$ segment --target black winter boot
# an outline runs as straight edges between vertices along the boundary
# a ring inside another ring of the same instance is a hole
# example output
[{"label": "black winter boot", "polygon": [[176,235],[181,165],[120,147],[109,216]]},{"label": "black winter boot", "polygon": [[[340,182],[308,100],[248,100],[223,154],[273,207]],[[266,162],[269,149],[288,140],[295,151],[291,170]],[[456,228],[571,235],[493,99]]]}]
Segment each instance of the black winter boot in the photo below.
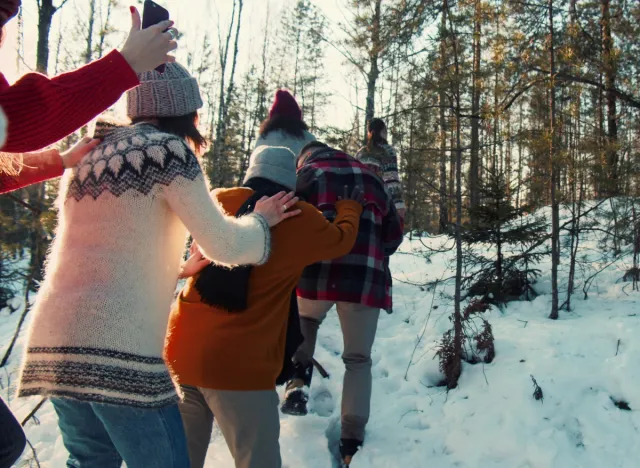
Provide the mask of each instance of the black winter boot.
[{"label": "black winter boot", "polygon": [[284,400],[281,409],[282,413],[290,415],[301,416],[308,414],[307,403],[308,403],[311,380],[313,372],[313,364],[305,366],[300,363],[296,363],[294,377],[288,382]]},{"label": "black winter boot", "polygon": [[363,444],[363,442],[356,439],[341,439],[339,449],[343,464],[348,467],[350,464],[354,455],[355,455]]}]

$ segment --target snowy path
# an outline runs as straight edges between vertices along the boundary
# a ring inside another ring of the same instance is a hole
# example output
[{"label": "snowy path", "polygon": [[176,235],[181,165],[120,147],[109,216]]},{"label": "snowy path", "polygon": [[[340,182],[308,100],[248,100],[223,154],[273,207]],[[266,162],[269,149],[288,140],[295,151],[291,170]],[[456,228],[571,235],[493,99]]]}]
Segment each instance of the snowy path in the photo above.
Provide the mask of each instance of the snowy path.
[{"label": "snowy path", "polygon": [[[373,355],[374,382],[372,412],[365,449],[355,457],[352,467],[515,468],[608,468],[640,466],[639,413],[634,410],[640,406],[640,316],[639,296],[615,281],[623,275],[616,268],[602,274],[586,302],[577,294],[574,314],[562,313],[558,323],[547,320],[550,296],[544,294],[532,302],[513,303],[503,312],[493,310],[489,315],[496,339],[496,360],[490,365],[465,366],[459,388],[447,394],[440,388],[429,388],[438,377],[437,361],[433,359],[435,342],[448,327],[452,301],[439,290],[435,293],[395,281],[395,314],[382,316]],[[282,416],[281,443],[284,465],[293,468],[324,468],[333,466],[328,441],[337,437],[343,367],[341,361],[342,339],[337,318],[334,312],[321,328],[317,358],[332,376],[325,380],[316,375],[312,391],[311,415],[301,418]],[[66,454],[57,430],[56,417],[49,403],[38,413],[39,425],[29,422],[26,432],[36,449],[43,467],[63,467]],[[416,256],[398,255],[393,261],[394,277],[418,283],[442,277],[451,254],[438,254],[430,265]],[[215,432],[206,466],[224,468],[233,466],[220,432]],[[6,310],[0,317],[0,353],[5,350],[19,313],[7,318]],[[7,375],[2,375],[3,398],[13,391],[24,336],[11,362],[11,389],[6,389]],[[16,400],[12,395],[10,402],[19,417],[24,417],[39,399]],[[430,317],[406,381],[404,376],[418,336]],[[544,390],[544,403],[533,400],[532,374]],[[611,398],[628,401],[633,411],[622,411],[615,406]],[[537,287],[543,292],[548,289],[548,264]],[[407,242],[403,249],[406,253],[421,244]],[[29,466],[29,452],[19,466]],[[432,301],[435,307],[429,318]]]}]

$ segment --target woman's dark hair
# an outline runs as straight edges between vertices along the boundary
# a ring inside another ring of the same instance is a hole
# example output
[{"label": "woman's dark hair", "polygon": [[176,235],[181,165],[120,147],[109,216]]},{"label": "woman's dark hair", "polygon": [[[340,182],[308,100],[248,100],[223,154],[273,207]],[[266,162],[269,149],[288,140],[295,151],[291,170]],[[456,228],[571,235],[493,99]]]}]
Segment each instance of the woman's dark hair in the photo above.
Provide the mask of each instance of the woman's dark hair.
[{"label": "woman's dark hair", "polygon": [[371,150],[374,146],[378,146],[383,144],[387,144],[387,140],[381,136],[382,132],[387,129],[386,125],[382,119],[374,118],[369,121],[368,127],[369,137],[368,145]]},{"label": "woman's dark hair", "polygon": [[266,137],[271,131],[281,130],[290,135],[301,139],[304,138],[304,132],[310,129],[304,121],[289,117],[284,117],[279,115],[275,115],[272,117],[268,118],[263,121],[260,127],[260,137]]},{"label": "woman's dark hair", "polygon": [[[198,117],[198,113],[194,112],[183,116],[175,117],[160,117],[153,120],[157,121],[156,127],[163,132],[171,134],[189,140],[195,146],[197,155],[201,152],[207,144],[207,140],[199,131],[197,127]],[[132,120],[133,124],[150,120],[148,118],[140,117]]]}]

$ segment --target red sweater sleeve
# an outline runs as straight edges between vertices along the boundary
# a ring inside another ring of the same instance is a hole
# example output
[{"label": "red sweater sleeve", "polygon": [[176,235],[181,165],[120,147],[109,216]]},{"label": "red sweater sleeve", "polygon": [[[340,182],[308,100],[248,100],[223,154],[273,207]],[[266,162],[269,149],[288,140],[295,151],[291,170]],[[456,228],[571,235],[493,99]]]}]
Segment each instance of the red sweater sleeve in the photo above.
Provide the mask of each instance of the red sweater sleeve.
[{"label": "red sweater sleeve", "polygon": [[64,171],[63,163],[59,153],[56,149],[32,154],[25,154],[23,158],[23,166],[19,174],[15,176],[0,173],[0,194],[10,192],[26,186],[61,176]]},{"label": "red sweater sleeve", "polygon": [[103,58],[76,70],[50,79],[43,75],[35,73],[27,74],[11,87],[0,73],[0,105],[4,110],[9,123],[7,139],[2,151],[18,153],[34,151],[53,144],[81,127],[114,104],[123,93],[139,84],[136,74],[119,52],[114,51]]}]

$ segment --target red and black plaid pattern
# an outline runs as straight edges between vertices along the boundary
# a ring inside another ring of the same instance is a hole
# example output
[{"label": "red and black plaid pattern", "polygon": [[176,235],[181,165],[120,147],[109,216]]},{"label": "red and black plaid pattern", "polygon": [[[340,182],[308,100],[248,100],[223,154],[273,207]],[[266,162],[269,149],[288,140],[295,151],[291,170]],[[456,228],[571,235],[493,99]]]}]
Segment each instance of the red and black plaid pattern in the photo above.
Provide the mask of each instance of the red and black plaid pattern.
[{"label": "red and black plaid pattern", "polygon": [[356,185],[363,190],[366,201],[355,246],[351,253],[339,259],[317,263],[305,269],[298,287],[298,296],[308,299],[355,303],[390,310],[392,305],[391,286],[391,276],[388,270],[388,257],[394,253],[403,241],[403,225],[400,217],[380,178],[366,166],[347,154],[327,147],[311,149],[304,164],[298,171],[297,191],[300,197],[320,210],[328,220],[332,221],[336,218],[335,204],[343,194],[345,185],[349,187],[349,193]]}]

